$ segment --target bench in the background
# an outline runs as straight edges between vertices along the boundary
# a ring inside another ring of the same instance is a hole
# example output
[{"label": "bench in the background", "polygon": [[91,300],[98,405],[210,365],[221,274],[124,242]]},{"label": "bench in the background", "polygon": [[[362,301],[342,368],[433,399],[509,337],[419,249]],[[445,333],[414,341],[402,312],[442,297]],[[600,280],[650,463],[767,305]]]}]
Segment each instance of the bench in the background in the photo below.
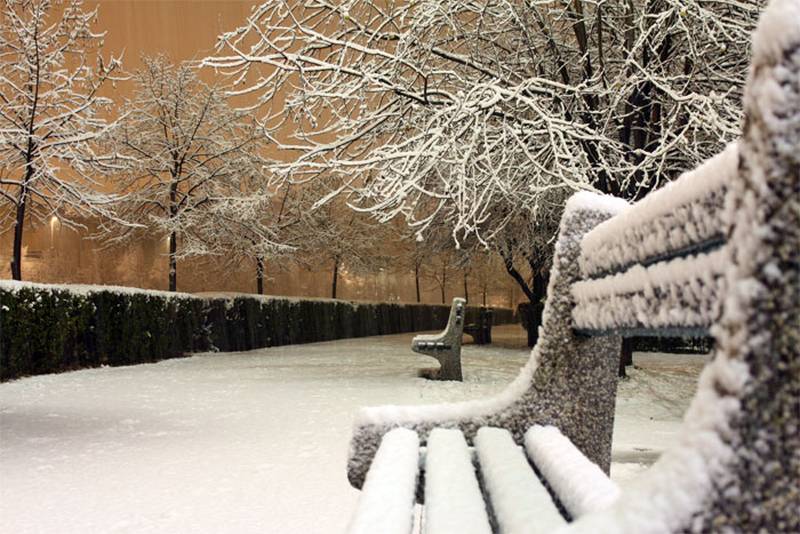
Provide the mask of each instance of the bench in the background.
[{"label": "bench in the background", "polygon": [[440,380],[462,381],[461,352],[462,336],[465,324],[466,302],[463,298],[454,298],[445,330],[438,334],[423,334],[415,336],[412,341],[412,351],[434,357],[440,364],[440,369],[433,372],[428,373],[428,377]]},{"label": "bench in the background", "polygon": [[[612,198],[580,192],[568,202],[560,227],[540,337],[522,374],[500,395],[486,400],[429,406],[367,408],[358,415],[347,473],[353,486],[364,489],[350,532],[410,532],[415,498],[424,502],[425,532],[548,532],[570,521],[569,532],[800,532],[800,253],[800,0],[775,0],[765,14],[754,40],[754,58],[745,98],[746,122],[741,139],[714,158],[633,205]],[[702,374],[676,448],[665,453],[630,489],[621,492],[608,478],[621,338],[637,336],[703,336],[710,332],[715,338],[714,358]]]}]

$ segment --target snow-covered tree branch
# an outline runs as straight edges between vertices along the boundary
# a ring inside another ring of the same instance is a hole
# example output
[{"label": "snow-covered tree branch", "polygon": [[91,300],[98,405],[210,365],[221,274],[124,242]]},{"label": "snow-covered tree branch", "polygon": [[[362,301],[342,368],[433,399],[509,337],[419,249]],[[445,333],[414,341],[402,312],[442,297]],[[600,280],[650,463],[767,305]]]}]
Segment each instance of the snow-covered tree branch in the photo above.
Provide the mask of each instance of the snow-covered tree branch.
[{"label": "snow-covered tree branch", "polygon": [[[111,141],[119,155],[118,161],[125,198],[118,207],[120,217],[145,225],[148,231],[169,240],[169,289],[175,291],[177,286],[177,259],[182,256],[224,252],[220,247],[229,246],[224,254],[240,254],[246,246],[255,256],[268,254],[283,249],[262,210],[269,205],[273,191],[269,174],[264,172],[263,147],[265,139],[256,121],[230,108],[221,91],[202,82],[188,64],[172,65],[163,57],[145,58],[143,68],[133,76],[137,86],[133,98],[125,104],[125,116],[112,133]],[[115,236],[117,241],[135,235],[137,231],[128,229]]]},{"label": "snow-covered tree branch", "polygon": [[115,197],[102,192],[103,188],[97,181],[98,171],[103,169],[109,156],[98,150],[97,140],[108,131],[111,101],[99,93],[103,85],[114,80],[120,67],[118,58],[104,60],[100,54],[104,35],[91,30],[98,10],[85,10],[82,0],[55,2],[47,0],[0,0],[0,205],[0,232],[13,230],[12,278],[20,280],[24,225],[28,220],[37,223],[56,216],[65,225],[81,226],[75,215],[89,214],[101,217],[113,217],[110,206]]},{"label": "snow-covered tree branch", "polygon": [[[221,36],[217,54],[204,63],[231,76],[233,94],[258,96],[271,137],[287,154],[275,170],[294,182],[325,174],[338,180],[330,192],[355,191],[351,205],[385,222],[399,216],[422,235],[438,224],[446,227],[459,246],[493,246],[514,263],[526,246],[529,254],[547,255],[533,246],[551,241],[552,235],[538,235],[549,225],[544,215],[558,216],[558,202],[575,189],[592,189],[635,198],[716,152],[739,131],[741,90],[748,61],[749,39],[762,2],[758,0],[724,1],[689,0],[621,1],[472,1],[270,0],[261,4],[240,28]],[[534,242],[519,243],[522,234],[534,237]],[[519,223],[536,231],[518,231]],[[506,228],[515,239],[502,239]]]}]

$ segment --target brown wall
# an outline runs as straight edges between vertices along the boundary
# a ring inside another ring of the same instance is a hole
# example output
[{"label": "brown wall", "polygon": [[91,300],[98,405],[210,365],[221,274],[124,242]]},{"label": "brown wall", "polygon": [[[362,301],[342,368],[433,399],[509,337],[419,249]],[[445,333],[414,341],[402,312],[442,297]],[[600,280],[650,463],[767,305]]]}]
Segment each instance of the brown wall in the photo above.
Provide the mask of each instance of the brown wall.
[{"label": "brown wall", "polygon": [[[36,227],[26,226],[22,263],[23,280],[47,283],[73,283],[118,285],[167,290],[167,245],[163,240],[143,239],[128,246],[104,249],[99,242],[86,237],[91,230],[79,232],[64,226],[56,220]],[[213,260],[195,260],[178,262],[178,290],[186,292],[232,292],[255,293],[254,265],[244,265],[234,270],[218,267]],[[414,302],[415,296],[413,273],[388,269],[360,275],[341,273],[339,281],[339,297],[346,299]],[[283,269],[274,264],[267,264],[269,278],[265,283],[265,293],[275,295],[325,297],[330,296],[331,266],[317,265],[310,271],[292,264]],[[521,296],[507,275],[498,271],[497,282],[489,293],[488,304],[495,306],[515,306]],[[0,236],[0,279],[10,278],[11,236],[8,232]],[[422,280],[423,302],[438,303],[441,299],[438,287],[432,281]],[[454,272],[446,294],[448,300],[463,295],[463,281],[459,274]],[[480,305],[480,288],[472,282],[469,289],[472,302]]]}]

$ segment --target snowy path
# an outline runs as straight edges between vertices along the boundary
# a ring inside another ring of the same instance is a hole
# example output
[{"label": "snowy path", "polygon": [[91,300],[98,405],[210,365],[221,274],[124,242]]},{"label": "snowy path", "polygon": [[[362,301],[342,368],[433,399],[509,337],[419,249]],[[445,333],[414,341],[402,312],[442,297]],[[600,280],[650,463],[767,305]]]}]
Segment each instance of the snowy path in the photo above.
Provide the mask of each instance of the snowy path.
[{"label": "snowy path", "polygon": [[[527,349],[466,346],[464,353],[465,383],[436,383],[415,377],[418,368],[435,366],[434,360],[409,352],[410,334],[257,350],[248,353],[212,354],[124,368],[107,368],[28,378],[0,385],[0,532],[233,532],[322,533],[342,531],[359,494],[346,483],[345,463],[352,418],[358,406],[387,403],[424,403],[480,397],[501,390],[528,358]],[[623,483],[673,441],[677,423],[689,400],[703,358],[692,356],[637,356],[638,370],[621,386],[612,475]],[[522,335],[506,329],[506,344],[514,345]]]}]

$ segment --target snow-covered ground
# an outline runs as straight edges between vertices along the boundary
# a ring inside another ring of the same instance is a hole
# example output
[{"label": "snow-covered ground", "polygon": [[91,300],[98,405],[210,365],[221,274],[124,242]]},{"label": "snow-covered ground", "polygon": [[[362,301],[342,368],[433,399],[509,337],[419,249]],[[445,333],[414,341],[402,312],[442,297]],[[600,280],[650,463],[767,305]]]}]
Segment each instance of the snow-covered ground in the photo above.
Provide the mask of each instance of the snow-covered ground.
[{"label": "snow-covered ground", "polygon": [[[434,359],[410,353],[410,334],[263,349],[244,353],[210,354],[129,367],[96,369],[28,378],[0,385],[0,532],[86,532],[218,532],[319,533],[342,532],[359,495],[346,483],[345,466],[352,419],[359,406],[389,403],[424,403],[477,398],[496,392],[513,379],[528,357],[521,328],[509,325],[495,330],[496,345],[464,348],[464,383],[432,382],[416,377],[418,368],[436,366]],[[692,396],[703,356],[636,354],[637,368],[620,387],[614,442],[612,477],[623,485],[673,443],[679,421]]]}]

